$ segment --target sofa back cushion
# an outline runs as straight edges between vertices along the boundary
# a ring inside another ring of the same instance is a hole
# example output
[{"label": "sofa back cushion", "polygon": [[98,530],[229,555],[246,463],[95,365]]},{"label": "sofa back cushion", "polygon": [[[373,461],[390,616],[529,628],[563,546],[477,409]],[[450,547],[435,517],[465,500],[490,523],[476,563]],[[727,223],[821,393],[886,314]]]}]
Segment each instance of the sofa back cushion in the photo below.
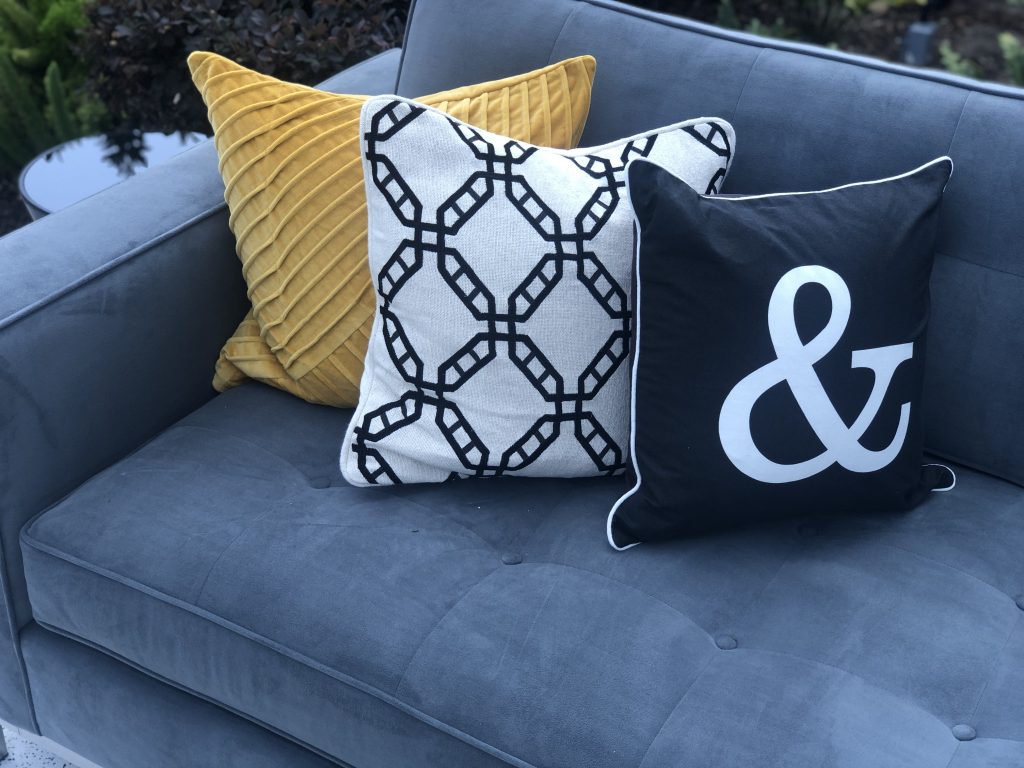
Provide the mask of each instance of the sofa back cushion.
[{"label": "sofa back cushion", "polygon": [[948,153],[957,165],[940,211],[925,391],[925,446],[933,452],[1024,485],[1024,319],[1024,137],[1024,91],[728,31],[603,0],[416,0],[410,20],[399,80],[399,93],[409,95],[441,89],[466,79],[489,79],[582,53],[593,54],[599,61],[589,121],[582,142],[591,145],[697,115],[715,115],[731,121],[737,131],[737,156],[723,192],[760,193],[819,189],[870,178],[884,178]]}]

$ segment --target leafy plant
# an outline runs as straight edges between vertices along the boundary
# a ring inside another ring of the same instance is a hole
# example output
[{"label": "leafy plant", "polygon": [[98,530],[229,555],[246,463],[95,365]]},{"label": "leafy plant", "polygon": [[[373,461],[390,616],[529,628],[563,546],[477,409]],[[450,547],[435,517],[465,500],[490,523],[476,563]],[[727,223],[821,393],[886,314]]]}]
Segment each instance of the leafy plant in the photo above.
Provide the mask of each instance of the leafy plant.
[{"label": "leafy plant", "polygon": [[1005,32],[999,35],[998,40],[1012,82],[1017,85],[1024,86],[1024,46],[1019,37],[1009,32]]},{"label": "leafy plant", "polygon": [[948,40],[945,40],[940,43],[939,49],[940,59],[944,68],[951,73],[971,78],[976,78],[980,76],[980,69],[977,64],[965,58],[954,49]]},{"label": "leafy plant", "polygon": [[717,11],[717,24],[728,28],[743,29],[758,34],[774,37],[803,38],[826,44],[835,41],[844,27],[853,19],[867,12],[883,13],[892,8],[907,6],[925,6],[928,0],[778,0],[769,5],[778,13],[774,22],[766,24],[759,15],[766,4],[753,2],[741,2],[742,8],[738,10],[736,0],[719,0]]},{"label": "leafy plant", "polygon": [[717,21],[720,26],[736,29],[741,28],[750,33],[768,37],[783,38],[793,37],[793,32],[785,23],[783,18],[777,17],[774,22],[767,24],[757,17],[753,18],[744,25],[740,22],[732,0],[720,0],[717,12]]},{"label": "leafy plant", "polygon": [[734,5],[733,0],[720,0],[717,10],[717,22],[719,26],[731,29],[737,29],[742,27]]},{"label": "leafy plant", "polygon": [[851,11],[858,14],[868,11],[876,13],[884,13],[893,8],[897,8],[911,5],[924,6],[928,5],[928,0],[843,0],[844,6]]},{"label": "leafy plant", "polygon": [[91,24],[82,34],[78,50],[81,58],[89,62],[88,80],[90,88],[100,97],[120,129],[209,131],[205,108],[193,85],[186,63],[187,54],[194,50],[212,50],[266,74],[310,85],[370,55],[400,44],[408,0],[92,0],[85,10]]},{"label": "leafy plant", "polygon": [[766,37],[779,38],[792,38],[794,34],[781,17],[777,17],[772,23],[768,24],[764,23],[758,18],[754,18],[747,24],[746,29],[750,33]]},{"label": "leafy plant", "polygon": [[83,71],[72,50],[73,40],[85,22],[80,0],[0,0],[0,171],[9,172],[19,168],[36,154],[59,142],[77,137],[90,130],[102,116],[95,103],[79,92]]}]

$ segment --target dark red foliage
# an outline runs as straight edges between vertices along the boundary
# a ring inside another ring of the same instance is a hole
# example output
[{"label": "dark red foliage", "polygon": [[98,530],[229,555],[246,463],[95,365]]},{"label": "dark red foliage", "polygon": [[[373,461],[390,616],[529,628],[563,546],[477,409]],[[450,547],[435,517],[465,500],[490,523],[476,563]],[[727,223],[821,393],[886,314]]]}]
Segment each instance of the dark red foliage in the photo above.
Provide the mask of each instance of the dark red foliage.
[{"label": "dark red foliage", "polygon": [[78,53],[89,65],[89,88],[99,95],[109,111],[115,128],[140,128],[144,130],[209,130],[202,101],[192,85],[185,58],[192,50],[212,50],[266,74],[311,85],[371,55],[400,44],[408,0],[96,0],[86,8],[90,24],[83,32]]}]

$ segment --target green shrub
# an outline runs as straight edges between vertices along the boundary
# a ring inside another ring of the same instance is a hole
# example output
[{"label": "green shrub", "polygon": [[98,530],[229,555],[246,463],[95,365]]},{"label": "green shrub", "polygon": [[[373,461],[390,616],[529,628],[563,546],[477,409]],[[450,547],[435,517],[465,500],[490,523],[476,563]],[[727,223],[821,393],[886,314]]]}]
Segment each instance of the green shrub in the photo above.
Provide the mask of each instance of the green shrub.
[{"label": "green shrub", "polygon": [[784,19],[777,17],[773,23],[766,24],[758,17],[753,18],[745,24],[741,24],[732,0],[719,0],[719,5],[717,11],[717,23],[722,27],[737,29],[741,28],[748,32],[766,37],[785,38],[793,37],[793,31],[785,23]]},{"label": "green shrub", "polygon": [[954,49],[948,40],[945,40],[940,43],[939,49],[940,59],[944,68],[951,73],[971,78],[978,78],[980,75],[980,69],[977,64],[965,58]]},{"label": "green shrub", "polygon": [[408,0],[94,0],[85,8],[90,24],[80,37],[79,54],[89,64],[88,83],[112,115],[117,129],[209,131],[205,108],[193,86],[186,63],[187,54],[194,50],[211,50],[277,78],[312,84],[373,54],[400,44]]},{"label": "green shrub", "polygon": [[1009,32],[1000,33],[998,40],[1011,80],[1015,85],[1024,86],[1024,46],[1019,37]]},{"label": "green shrub", "polygon": [[72,50],[73,41],[85,21],[80,0],[0,0],[0,172],[9,172],[19,168],[36,154],[59,142],[80,136],[93,129],[102,114],[94,102],[80,92],[84,72]]},{"label": "green shrub", "polygon": [[884,13],[890,9],[913,5],[923,6],[927,5],[927,0],[843,0],[844,6],[851,11],[858,14],[868,11],[879,13]]},{"label": "green shrub", "polygon": [[[741,0],[718,0],[717,23],[724,27],[740,29],[767,36],[808,39],[826,44],[835,42],[843,28],[854,18],[868,12],[884,12],[892,8],[907,6],[924,6],[928,0],[781,0],[768,4],[777,14],[775,21],[766,24],[760,16],[766,4]],[[672,10],[671,3],[647,3],[663,10]]]}]

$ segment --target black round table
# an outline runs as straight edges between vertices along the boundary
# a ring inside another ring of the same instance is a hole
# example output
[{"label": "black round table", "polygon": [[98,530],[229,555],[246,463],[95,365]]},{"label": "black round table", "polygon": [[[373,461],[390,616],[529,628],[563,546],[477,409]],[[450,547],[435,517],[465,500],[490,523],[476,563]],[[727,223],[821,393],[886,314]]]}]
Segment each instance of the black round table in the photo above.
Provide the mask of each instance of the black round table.
[{"label": "black round table", "polygon": [[33,220],[61,209],[167,160],[206,138],[200,133],[183,132],[168,134],[156,132],[133,132],[128,134],[91,136],[73,140],[57,146],[37,156],[23,169],[19,181],[20,193]]}]

